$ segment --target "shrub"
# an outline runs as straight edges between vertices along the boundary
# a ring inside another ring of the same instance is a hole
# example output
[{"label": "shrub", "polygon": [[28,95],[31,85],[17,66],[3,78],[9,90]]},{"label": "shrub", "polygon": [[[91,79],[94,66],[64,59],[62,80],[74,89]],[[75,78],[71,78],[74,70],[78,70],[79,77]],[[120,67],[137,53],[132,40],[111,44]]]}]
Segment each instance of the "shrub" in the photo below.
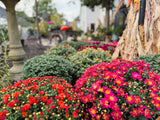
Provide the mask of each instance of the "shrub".
[{"label": "shrub", "polygon": [[126,120],[138,120],[142,119],[144,120],[151,119],[155,119],[157,114],[160,110],[160,75],[151,72],[149,68],[149,64],[144,63],[144,61],[129,61],[117,59],[112,61],[108,64],[104,62],[93,66],[87,69],[86,70],[82,77],[77,80],[75,86],[75,92],[77,92],[77,99],[82,100],[80,101],[86,105],[84,111],[88,114],[88,118],[109,120],[110,119],[119,120],[117,119]]},{"label": "shrub", "polygon": [[78,79],[84,72],[86,68],[87,68],[98,63],[105,62],[110,62],[111,58],[111,56],[108,52],[103,50],[99,48],[97,49],[91,48],[87,48],[82,51],[78,52],[72,56],[71,55],[70,60],[73,65],[73,70],[74,74],[73,76],[74,80]]},{"label": "shrub", "polygon": [[57,76],[66,80],[69,82],[72,80],[72,73],[71,75],[72,69],[71,65],[67,60],[60,56],[48,56],[40,55],[42,56],[37,56],[28,60],[25,62],[22,74],[23,74],[22,79],[24,79],[36,77],[53,76]]},{"label": "shrub", "polygon": [[138,57],[134,59],[135,61],[144,60],[145,62],[150,64],[150,69],[154,69],[154,71],[159,73],[160,71],[160,66],[159,68],[160,62],[160,55],[159,54],[156,54],[152,55],[145,55]]},{"label": "shrub", "polygon": [[59,45],[54,47],[53,47],[46,51],[45,52],[46,55],[56,55],[61,56],[68,59],[69,56],[72,55],[77,52],[74,48],[69,45]]},{"label": "shrub", "polygon": [[45,76],[47,77],[42,77],[30,78],[23,81],[21,80],[16,83],[15,84],[3,89],[1,89],[0,93],[0,120],[5,120],[3,119],[10,120],[22,120],[26,119],[39,120],[47,120],[45,119],[54,120],[71,120],[69,119],[75,120],[80,119],[81,114],[81,110],[80,101],[75,99],[75,97],[74,93],[72,89],[72,86],[63,79],[58,79],[60,78],[49,76]]}]

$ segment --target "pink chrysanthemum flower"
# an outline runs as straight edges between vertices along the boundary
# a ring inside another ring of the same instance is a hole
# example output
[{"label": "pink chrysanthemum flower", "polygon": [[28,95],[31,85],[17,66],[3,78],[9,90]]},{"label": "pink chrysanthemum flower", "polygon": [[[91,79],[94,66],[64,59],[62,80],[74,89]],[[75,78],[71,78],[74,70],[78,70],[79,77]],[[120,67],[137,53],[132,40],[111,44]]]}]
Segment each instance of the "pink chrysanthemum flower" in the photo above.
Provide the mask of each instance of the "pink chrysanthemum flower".
[{"label": "pink chrysanthemum flower", "polygon": [[138,97],[140,96],[134,96],[134,102],[137,104],[139,104],[143,101]]},{"label": "pink chrysanthemum flower", "polygon": [[103,114],[103,119],[105,120],[109,120],[110,117],[111,116],[106,113]]},{"label": "pink chrysanthemum flower", "polygon": [[101,119],[101,115],[99,114],[96,115],[96,120],[100,120]]},{"label": "pink chrysanthemum flower", "polygon": [[95,90],[99,89],[100,87],[100,85],[96,83],[93,83],[92,85],[92,89]]},{"label": "pink chrysanthemum flower", "polygon": [[122,79],[118,78],[116,79],[115,79],[114,83],[118,85],[116,86],[123,86],[124,81]]},{"label": "pink chrysanthemum flower", "polygon": [[150,86],[155,86],[156,84],[157,83],[153,80],[149,79],[145,79],[144,83]]},{"label": "pink chrysanthemum flower", "polygon": [[111,109],[115,111],[120,111],[120,109],[117,103],[111,103]]},{"label": "pink chrysanthemum flower", "polygon": [[121,111],[113,111],[115,112],[111,112],[111,116],[112,116],[114,120],[118,120],[121,119],[122,113]]},{"label": "pink chrysanthemum flower", "polygon": [[122,76],[124,75],[123,72],[124,71],[116,70],[115,73]]},{"label": "pink chrysanthemum flower", "polygon": [[149,119],[152,118],[150,112],[150,110],[149,109],[145,109],[144,114],[144,116],[147,118],[145,119]]},{"label": "pink chrysanthemum flower", "polygon": [[125,98],[129,104],[133,104],[134,99],[133,95],[129,95]]},{"label": "pink chrysanthemum flower", "polygon": [[113,91],[111,89],[107,88],[104,92],[105,96],[110,95],[108,94],[113,94]]},{"label": "pink chrysanthemum flower", "polygon": [[132,74],[132,79],[136,80],[141,79],[141,75],[136,72],[135,72],[133,73]]},{"label": "pink chrysanthemum flower", "polygon": [[97,108],[95,107],[93,107],[89,109],[89,113],[90,113],[92,117],[95,117],[97,112]]},{"label": "pink chrysanthemum flower", "polygon": [[108,103],[110,103],[108,99],[104,98],[102,98],[101,103],[101,104],[103,107],[104,108],[109,108],[110,106],[110,104]]},{"label": "pink chrysanthemum flower", "polygon": [[111,95],[106,96],[110,102],[117,102],[117,97],[113,94],[109,94]]},{"label": "pink chrysanthemum flower", "polygon": [[160,110],[160,103],[156,102],[155,101],[154,105],[159,112]]},{"label": "pink chrysanthemum flower", "polygon": [[112,73],[111,77],[112,75],[112,79],[113,77],[114,79],[118,77],[118,74],[116,73]]},{"label": "pink chrysanthemum flower", "polygon": [[137,115],[138,117],[138,109],[136,108],[131,109],[134,110],[130,112],[131,116],[135,118]]}]

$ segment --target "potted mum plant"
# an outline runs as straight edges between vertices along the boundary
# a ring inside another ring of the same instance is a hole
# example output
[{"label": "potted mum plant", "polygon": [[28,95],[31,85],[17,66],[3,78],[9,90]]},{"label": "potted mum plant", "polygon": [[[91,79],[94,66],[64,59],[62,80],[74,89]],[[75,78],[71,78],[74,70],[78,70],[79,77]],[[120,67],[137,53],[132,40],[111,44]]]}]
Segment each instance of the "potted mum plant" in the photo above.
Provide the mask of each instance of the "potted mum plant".
[{"label": "potted mum plant", "polygon": [[109,64],[104,62],[93,66],[87,69],[86,70],[82,77],[77,80],[75,86],[75,91],[77,94],[77,99],[80,99],[84,106],[85,115],[87,120],[91,119],[102,120],[100,119],[107,120],[142,120],[153,119],[155,120],[160,110],[160,75],[155,73],[149,69],[149,64],[147,64],[143,61],[129,61],[118,59],[112,61]]},{"label": "potted mum plant", "polygon": [[1,89],[0,94],[0,120],[14,120],[12,119],[19,120],[29,119],[36,120],[47,120],[45,119],[54,120],[76,120],[81,118],[81,110],[80,101],[75,99],[76,95],[75,97],[72,86],[63,79],[58,79],[60,78],[49,76],[45,76],[47,77],[42,77],[30,78],[23,81],[21,80],[16,83],[15,84],[3,89]]}]

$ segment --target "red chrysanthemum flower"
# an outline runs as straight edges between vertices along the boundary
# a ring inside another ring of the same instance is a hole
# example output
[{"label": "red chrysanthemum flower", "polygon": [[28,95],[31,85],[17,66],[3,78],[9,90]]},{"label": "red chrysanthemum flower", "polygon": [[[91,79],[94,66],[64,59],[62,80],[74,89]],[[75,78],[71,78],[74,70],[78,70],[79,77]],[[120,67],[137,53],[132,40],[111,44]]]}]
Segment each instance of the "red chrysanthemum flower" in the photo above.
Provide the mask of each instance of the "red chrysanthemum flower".
[{"label": "red chrysanthemum flower", "polygon": [[28,100],[30,104],[38,103],[38,101],[36,97],[31,96],[30,98],[29,96],[29,100]]},{"label": "red chrysanthemum flower", "polygon": [[26,112],[22,112],[22,117],[26,117],[27,115],[27,113]]},{"label": "red chrysanthemum flower", "polygon": [[27,104],[23,105],[21,109],[21,111],[26,111],[30,109],[31,106],[28,102]]},{"label": "red chrysanthemum flower", "polygon": [[72,114],[73,118],[77,118],[78,117],[78,113],[77,112],[73,112]]},{"label": "red chrysanthemum flower", "polygon": [[15,105],[15,101],[12,100],[12,101],[7,104],[7,107],[13,107]]},{"label": "red chrysanthemum flower", "polygon": [[41,99],[42,102],[47,102],[48,98],[47,96],[43,96]]},{"label": "red chrysanthemum flower", "polygon": [[[4,116],[9,112],[6,110],[4,110],[2,113],[3,117]],[[0,114],[0,116],[1,116],[1,115]]]},{"label": "red chrysanthemum flower", "polygon": [[4,100],[9,98],[10,96],[10,94],[5,94],[7,95],[4,95],[2,99]]},{"label": "red chrysanthemum flower", "polygon": [[44,91],[39,91],[38,95],[44,95]]}]

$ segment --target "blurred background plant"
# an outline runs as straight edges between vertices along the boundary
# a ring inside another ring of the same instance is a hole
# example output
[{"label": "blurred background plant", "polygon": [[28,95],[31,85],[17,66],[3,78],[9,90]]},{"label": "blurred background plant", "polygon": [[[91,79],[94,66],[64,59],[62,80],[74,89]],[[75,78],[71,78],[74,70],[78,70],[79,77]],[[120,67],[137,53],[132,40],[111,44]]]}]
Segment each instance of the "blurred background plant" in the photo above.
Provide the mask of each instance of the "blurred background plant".
[{"label": "blurred background plant", "polygon": [[8,30],[6,25],[0,25],[0,45],[5,41],[9,41]]},{"label": "blurred background plant", "polygon": [[1,27],[0,25],[1,30],[0,28],[0,50],[1,48],[0,53],[0,88],[7,86],[10,84],[9,79],[9,64],[8,59],[9,61],[8,56],[8,47],[9,49],[8,44],[9,39],[8,35],[8,31],[6,26],[2,25]]}]

